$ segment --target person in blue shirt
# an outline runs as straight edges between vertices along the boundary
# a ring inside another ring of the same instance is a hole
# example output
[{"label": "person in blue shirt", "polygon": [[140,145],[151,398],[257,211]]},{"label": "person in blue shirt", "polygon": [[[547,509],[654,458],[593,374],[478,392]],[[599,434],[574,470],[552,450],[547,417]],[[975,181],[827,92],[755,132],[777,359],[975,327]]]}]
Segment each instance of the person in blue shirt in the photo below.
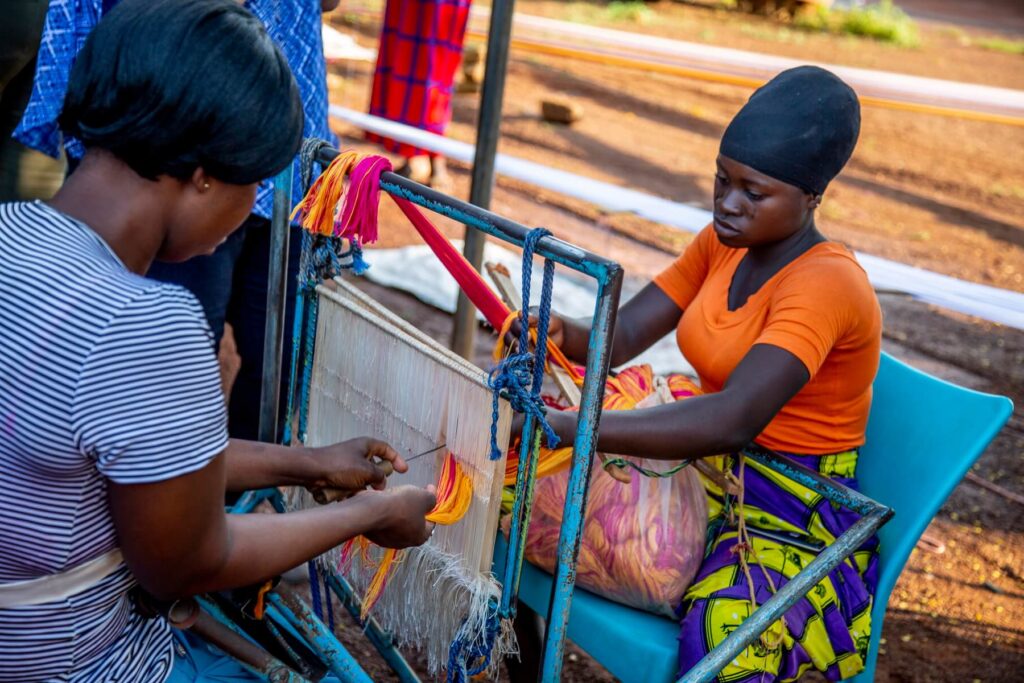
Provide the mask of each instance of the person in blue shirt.
[{"label": "person in blue shirt", "polygon": [[[241,364],[229,401],[229,429],[233,438],[256,439],[258,427],[270,243],[269,221],[273,198],[272,183],[267,179],[259,184],[253,210],[242,226],[211,254],[200,256],[181,264],[155,263],[148,274],[151,278],[184,286],[199,299],[213,334],[215,348],[219,348],[226,322],[231,324]],[[58,158],[63,147],[73,170],[84,153],[80,140],[62,134],[57,120],[66,93],[70,69],[88,36],[104,14],[116,6],[119,0],[51,0],[45,22],[31,98],[14,136],[25,145]],[[258,18],[286,58],[299,89],[305,120],[303,135],[337,142],[328,125],[328,100],[321,28],[321,12],[335,8],[338,0],[248,0],[242,4]],[[290,238],[287,305],[285,329],[290,331],[302,232],[293,225]],[[263,117],[260,107],[236,112],[238,116]],[[300,201],[304,189],[294,182],[292,203]],[[284,359],[290,357],[291,335],[285,335]],[[271,136],[281,133],[267,126],[260,134]],[[298,179],[298,159],[292,165]],[[167,68],[172,71],[176,64],[169,60]]]},{"label": "person in blue shirt", "polygon": [[27,106],[32,87],[36,58],[39,49],[42,29],[48,6],[47,0],[6,0],[3,5],[3,19],[0,23],[0,201],[51,197],[58,188],[63,177],[63,160],[55,160],[25,147],[12,138],[12,134]]}]

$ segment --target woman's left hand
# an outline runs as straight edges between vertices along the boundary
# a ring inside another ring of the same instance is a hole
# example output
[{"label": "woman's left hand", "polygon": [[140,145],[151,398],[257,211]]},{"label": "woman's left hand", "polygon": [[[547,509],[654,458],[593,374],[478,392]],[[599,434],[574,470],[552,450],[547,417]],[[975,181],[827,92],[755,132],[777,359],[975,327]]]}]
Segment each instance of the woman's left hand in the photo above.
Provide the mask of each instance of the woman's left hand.
[{"label": "woman's left hand", "polygon": [[[393,470],[402,473],[408,471],[408,466],[402,457],[388,444],[380,440],[364,437],[350,440],[329,446],[310,449],[310,455],[314,464],[314,478],[305,485],[310,489],[338,490],[353,493],[369,487],[380,490],[385,488],[387,475]],[[390,468],[382,467],[379,463],[389,463]]]}]

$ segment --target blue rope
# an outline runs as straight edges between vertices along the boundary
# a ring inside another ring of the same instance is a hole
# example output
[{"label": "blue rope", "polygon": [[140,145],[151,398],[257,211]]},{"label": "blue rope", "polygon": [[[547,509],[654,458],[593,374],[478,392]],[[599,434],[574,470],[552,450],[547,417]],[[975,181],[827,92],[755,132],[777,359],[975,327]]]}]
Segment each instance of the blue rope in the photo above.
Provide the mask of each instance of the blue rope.
[{"label": "blue rope", "polygon": [[486,630],[483,637],[468,641],[464,623],[449,649],[449,657],[447,669],[447,683],[466,683],[472,677],[484,672],[491,665],[491,656],[501,625],[497,604],[492,600],[490,604]]},{"label": "blue rope", "polygon": [[310,297],[306,314],[306,330],[304,342],[304,356],[301,371],[302,376],[301,380],[298,433],[300,442],[305,443],[307,436],[308,418],[313,364],[318,313],[318,302],[314,291],[309,292]]},{"label": "blue rope", "polygon": [[499,414],[499,399],[503,392],[515,411],[531,415],[544,432],[548,448],[555,448],[560,440],[546,419],[546,408],[540,396],[544,373],[554,273],[554,263],[550,260],[545,260],[538,320],[536,349],[531,353],[529,342],[529,323],[528,308],[532,275],[533,257],[537,242],[551,233],[542,227],[530,231],[524,241],[522,269],[522,293],[524,305],[520,315],[520,338],[517,352],[504,359],[489,373],[488,384],[493,391],[491,433],[491,460],[499,459],[502,455],[497,442],[497,426]]}]

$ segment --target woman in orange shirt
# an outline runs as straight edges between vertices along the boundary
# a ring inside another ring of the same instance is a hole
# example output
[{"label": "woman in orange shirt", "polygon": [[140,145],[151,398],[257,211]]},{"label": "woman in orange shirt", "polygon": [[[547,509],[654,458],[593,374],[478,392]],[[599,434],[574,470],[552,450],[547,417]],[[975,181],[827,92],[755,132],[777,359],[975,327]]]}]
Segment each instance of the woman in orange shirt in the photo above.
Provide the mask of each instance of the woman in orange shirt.
[{"label": "woman in orange shirt", "polygon": [[[820,234],[813,219],[824,189],[850,158],[859,132],[859,105],[855,93],[833,74],[813,66],[785,71],[755,93],[724,132],[717,161],[713,221],[669,268],[620,309],[613,339],[611,366],[625,364],[675,328],[680,349],[698,374],[704,394],[673,404],[632,411],[604,411],[597,447],[603,452],[675,460],[736,453],[751,442],[789,454],[805,465],[854,488],[857,448],[862,445],[880,351],[881,313],[871,285],[852,253]],[[680,669],[685,673],[815,556],[805,548],[830,542],[858,519],[813,492],[737,455],[721,459],[744,484],[743,517],[764,571],[737,545],[736,502],[709,484],[713,534],[703,565],[681,604]],[[873,541],[840,566],[719,675],[721,681],[790,681],[814,666],[836,681],[861,671],[869,639],[871,598],[875,582]],[[585,360],[590,322],[552,318],[550,333],[570,358]],[[565,444],[575,437],[575,414],[549,413],[549,421]],[[740,566],[741,556],[750,562],[749,579]],[[800,546],[784,543],[786,536],[801,540]]]}]

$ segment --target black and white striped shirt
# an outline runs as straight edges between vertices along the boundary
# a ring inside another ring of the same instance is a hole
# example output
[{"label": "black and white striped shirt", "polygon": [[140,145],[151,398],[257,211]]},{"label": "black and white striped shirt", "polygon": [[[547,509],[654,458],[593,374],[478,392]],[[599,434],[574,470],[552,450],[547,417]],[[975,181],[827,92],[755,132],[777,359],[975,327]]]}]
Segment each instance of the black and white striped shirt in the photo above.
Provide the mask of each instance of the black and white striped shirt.
[{"label": "black and white striped shirt", "polygon": [[[71,569],[117,546],[115,532],[106,498],[106,480],[130,484],[165,480],[200,469],[227,446],[226,415],[212,339],[198,302],[185,289],[152,281],[129,272],[100,237],[83,224],[41,203],[0,204],[0,582],[27,580]],[[0,681],[164,681],[170,669],[172,650],[168,626],[161,620],[145,620],[135,614],[126,595],[135,582],[124,566],[92,589],[59,602],[0,610]]]}]

